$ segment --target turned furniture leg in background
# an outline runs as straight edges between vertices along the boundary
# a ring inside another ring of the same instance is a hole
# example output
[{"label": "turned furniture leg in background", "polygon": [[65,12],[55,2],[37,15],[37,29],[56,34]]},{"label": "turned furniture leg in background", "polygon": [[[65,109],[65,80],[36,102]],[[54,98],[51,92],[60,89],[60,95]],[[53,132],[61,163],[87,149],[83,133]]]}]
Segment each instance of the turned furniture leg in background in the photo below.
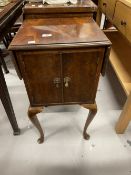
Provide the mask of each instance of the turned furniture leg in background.
[{"label": "turned furniture leg in background", "polygon": [[87,109],[89,109],[89,113],[84,127],[83,134],[84,139],[88,140],[90,137],[88,133],[87,135],[87,131],[86,133],[88,127],[95,116],[97,112],[97,105],[95,104],[83,104],[82,106]]},{"label": "turned furniture leg in background", "polygon": [[0,48],[0,57],[1,61],[4,71],[6,74],[10,72],[9,71],[6,65],[3,54],[2,55],[2,50]]},{"label": "turned furniture leg in background", "polygon": [[117,134],[121,134],[124,133],[124,132],[128,125],[131,119],[131,92],[127,99],[126,104],[125,102],[124,108],[116,125],[115,129]]},{"label": "turned furniture leg in background", "polygon": [[13,129],[14,133],[14,135],[18,135],[20,134],[20,130],[17,123],[14,112],[10,98],[6,84],[2,70],[1,65],[0,66],[0,98],[4,107],[5,110],[7,114],[7,116]]},{"label": "turned furniture leg in background", "polygon": [[35,126],[38,130],[40,134],[40,139],[39,137],[38,142],[39,144],[44,142],[44,135],[43,130],[38,119],[36,114],[37,114],[43,111],[43,107],[29,107],[28,112],[29,119],[31,120],[31,121]]}]

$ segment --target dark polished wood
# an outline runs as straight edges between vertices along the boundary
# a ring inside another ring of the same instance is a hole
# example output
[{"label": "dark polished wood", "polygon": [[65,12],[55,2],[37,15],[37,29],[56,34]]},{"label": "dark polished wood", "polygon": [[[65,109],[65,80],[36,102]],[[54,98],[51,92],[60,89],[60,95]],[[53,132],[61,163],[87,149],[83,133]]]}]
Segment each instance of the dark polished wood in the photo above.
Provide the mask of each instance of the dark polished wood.
[{"label": "dark polished wood", "polygon": [[[96,20],[97,12],[94,12],[93,17],[96,22]],[[97,5],[98,5],[98,0],[91,0]]]},{"label": "dark polished wood", "polygon": [[[0,41],[2,41],[4,37],[10,30],[13,25],[22,12],[22,10],[23,4],[25,0],[13,0],[5,6],[1,7],[0,8]],[[14,135],[18,135],[20,134],[20,130],[17,123],[14,111],[12,105],[9,95],[7,87],[2,70],[1,66],[1,62],[0,64],[0,98],[7,114],[9,120],[13,129],[14,133]],[[0,60],[2,61],[6,72],[8,72],[8,71],[5,64],[4,60]],[[2,58],[3,59],[2,53],[0,53]]]},{"label": "dark polished wood", "polygon": [[[47,19],[28,19],[24,21],[17,35],[13,40],[9,48],[9,49],[14,50],[22,50],[22,53],[22,54],[26,54],[23,51],[30,50],[50,50],[55,49],[59,50],[63,48],[75,48],[79,47],[81,48],[88,47],[101,46],[110,45],[110,42],[104,33],[100,30],[98,26],[91,17],[87,17],[79,18],[75,17],[73,18],[63,18],[57,19],[59,18]],[[27,54],[31,54],[30,52]]]},{"label": "dark polished wood", "polygon": [[8,33],[15,22],[21,14],[22,12],[22,8],[24,4],[25,0],[12,0],[11,3],[10,3],[4,7],[0,7],[1,11],[0,12],[0,41],[2,40],[4,36]]},{"label": "dark polished wood", "polygon": [[89,113],[85,124],[83,132],[83,136],[85,140],[89,140],[90,136],[87,132],[87,129],[90,124],[95,116],[97,112],[97,107],[96,103],[92,104],[83,104],[82,106],[87,109],[89,109]]},{"label": "dark polished wood", "polygon": [[37,114],[43,111],[43,108],[41,107],[29,107],[28,112],[28,116],[31,121],[36,127],[38,130],[40,134],[40,138],[38,139],[38,143],[43,143],[44,141],[44,135],[43,130],[40,124],[38,119],[37,118],[36,114]]},{"label": "dark polished wood", "polygon": [[9,71],[6,65],[4,58],[4,53],[3,55],[1,48],[0,51],[0,57],[3,69],[4,69],[4,71],[6,74],[10,72]]},{"label": "dark polished wood", "polygon": [[14,111],[12,105],[8,91],[6,83],[4,77],[1,66],[1,63],[0,66],[0,98],[4,107],[5,110],[7,114],[7,116],[10,122],[13,129],[14,135],[18,135],[20,134],[20,130],[19,128],[16,120]]},{"label": "dark polished wood", "polygon": [[69,79],[67,86],[66,88],[66,82],[64,82],[65,86],[64,91],[63,101],[66,103],[74,102],[77,103],[81,102],[84,103],[90,104],[94,103],[96,91],[97,89],[98,78],[100,70],[100,68],[102,64],[102,59],[99,59],[104,57],[104,49],[96,48],[92,49],[87,48],[82,50],[81,49],[67,52],[65,53],[63,53],[63,66],[62,64],[63,70],[63,77]]},{"label": "dark polished wood", "polygon": [[91,0],[97,5],[98,5],[98,0]]},{"label": "dark polished wood", "polygon": [[41,3],[27,3],[24,8],[23,10],[24,14],[24,18],[27,19],[49,18],[52,17],[50,18],[59,17],[57,18],[66,17],[78,17],[93,16],[93,13],[97,11],[97,6],[90,0],[81,0],[76,4],[63,4],[51,5],[45,4],[45,5]]},{"label": "dark polished wood", "polygon": [[15,60],[19,69],[24,80],[31,106],[28,113],[29,117],[33,123],[37,128],[40,134],[39,144],[44,141],[44,134],[37,118],[36,114],[40,112],[42,106],[57,105],[64,104],[62,105],[71,104],[79,104],[90,110],[86,123],[84,128],[83,135],[85,139],[89,139],[89,135],[85,132],[93,119],[97,111],[97,108],[95,102],[96,93],[99,80],[100,74],[104,65],[108,58],[106,53],[108,48],[111,44],[110,42],[104,34],[99,28],[96,24],[91,17],[80,18],[74,17],[76,18],[62,18],[44,19],[30,20],[32,19],[25,20],[18,33],[10,45],[9,49],[13,51],[16,55]]}]

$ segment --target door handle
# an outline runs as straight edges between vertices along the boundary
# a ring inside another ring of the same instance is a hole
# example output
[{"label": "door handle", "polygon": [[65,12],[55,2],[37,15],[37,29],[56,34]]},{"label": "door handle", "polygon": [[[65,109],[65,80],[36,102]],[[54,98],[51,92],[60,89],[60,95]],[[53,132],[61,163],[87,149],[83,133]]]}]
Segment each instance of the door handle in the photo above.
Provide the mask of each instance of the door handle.
[{"label": "door handle", "polygon": [[127,21],[121,20],[121,25],[126,26],[127,23],[125,22]]},{"label": "door handle", "polygon": [[108,5],[106,3],[102,3],[104,4],[102,5],[106,7]]},{"label": "door handle", "polygon": [[61,79],[59,77],[55,77],[57,78],[54,78],[53,83],[55,84],[56,88],[59,88],[60,82],[61,84]]},{"label": "door handle", "polygon": [[68,88],[69,87],[69,83],[71,80],[71,78],[69,77],[65,77],[64,80],[65,87]]}]

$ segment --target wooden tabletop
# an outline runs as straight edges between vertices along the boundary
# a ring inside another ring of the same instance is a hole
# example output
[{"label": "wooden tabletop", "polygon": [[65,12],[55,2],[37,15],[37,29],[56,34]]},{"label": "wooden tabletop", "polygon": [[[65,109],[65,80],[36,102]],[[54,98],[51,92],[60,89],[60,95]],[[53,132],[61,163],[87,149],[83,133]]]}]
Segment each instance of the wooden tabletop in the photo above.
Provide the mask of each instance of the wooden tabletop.
[{"label": "wooden tabletop", "polygon": [[90,45],[105,45],[109,44],[110,46],[110,42],[103,32],[100,29],[91,17],[79,18],[76,17],[72,18],[63,18],[57,19],[59,18],[47,19],[40,19],[34,20],[36,19],[31,19],[25,20],[11,44],[10,47],[11,51],[13,48],[14,50],[19,49],[36,49],[50,47],[63,47],[83,45],[85,46]]},{"label": "wooden tabletop", "polygon": [[76,4],[65,4],[49,5],[47,4],[45,5],[41,3],[27,3],[24,8],[24,13],[62,13],[60,12],[64,13],[73,12],[71,13],[80,12],[78,13],[83,12],[81,13],[87,12],[85,13],[90,12],[95,12],[97,10],[97,6],[90,0],[79,0],[81,1]]}]

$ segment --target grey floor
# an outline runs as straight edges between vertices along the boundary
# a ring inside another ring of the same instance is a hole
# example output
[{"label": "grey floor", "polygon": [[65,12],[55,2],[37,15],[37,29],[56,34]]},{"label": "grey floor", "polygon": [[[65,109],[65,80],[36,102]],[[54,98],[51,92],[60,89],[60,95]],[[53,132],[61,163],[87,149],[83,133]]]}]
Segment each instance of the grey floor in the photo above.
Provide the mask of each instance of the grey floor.
[{"label": "grey floor", "polygon": [[19,80],[13,67],[9,62],[10,75],[5,75],[6,80],[17,119],[19,125],[21,129],[21,136],[13,136],[11,127],[1,103],[0,104],[0,175],[22,175],[26,174],[31,175],[104,175],[127,175],[131,174],[131,144],[128,143],[131,142],[131,124],[123,135],[117,135],[114,130],[116,122],[119,117],[122,108],[116,99],[114,92],[107,76],[100,78],[100,81],[96,99],[98,106],[98,112],[95,118],[89,128],[89,132],[92,138],[88,141],[83,140],[82,135],[82,131],[88,112],[88,110],[78,106],[65,106],[49,107],[45,108],[44,112],[38,115],[45,132],[45,144],[38,145],[36,141],[39,135],[27,118],[27,111],[29,103],[23,82]]}]

